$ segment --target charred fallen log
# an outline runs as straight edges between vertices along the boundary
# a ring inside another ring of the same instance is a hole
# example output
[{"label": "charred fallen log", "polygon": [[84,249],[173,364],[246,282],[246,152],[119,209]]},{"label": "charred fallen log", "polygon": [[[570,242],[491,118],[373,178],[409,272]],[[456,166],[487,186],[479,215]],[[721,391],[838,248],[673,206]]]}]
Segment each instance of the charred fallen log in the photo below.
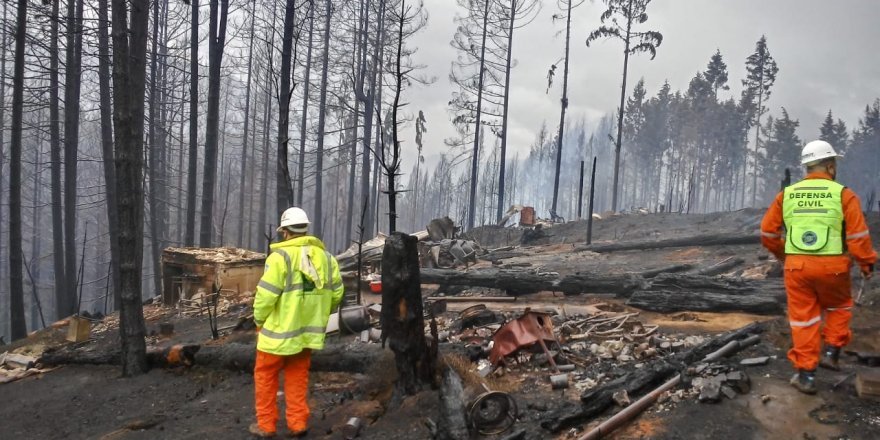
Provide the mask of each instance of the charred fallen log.
[{"label": "charred fallen log", "polygon": [[632,294],[625,304],[640,309],[663,313],[686,311],[729,312],[741,312],[766,315],[779,314],[784,311],[783,304],[777,297],[759,294],[730,294],[706,291],[680,290],[651,290],[647,291],[638,291]]},{"label": "charred fallen log", "polygon": [[425,284],[458,285],[503,289],[513,296],[543,291],[553,291],[568,294],[593,293],[606,293],[627,294],[644,287],[645,283],[642,277],[636,274],[578,273],[571,275],[562,275],[555,273],[536,273],[532,271],[489,268],[485,269],[477,269],[466,272],[444,269],[421,269],[421,282]]},{"label": "charred fallen log", "polygon": [[688,350],[658,361],[644,368],[629,373],[598,387],[588,390],[581,395],[581,405],[568,403],[547,415],[540,424],[542,428],[555,433],[568,428],[583,424],[600,415],[613,405],[613,394],[621,390],[626,390],[632,397],[649,391],[689,365],[702,359],[711,353],[730,343],[764,331],[764,324],[756,322],[731,332],[716,337]]},{"label": "charred fallen log", "polygon": [[[148,350],[148,362],[152,368],[163,368],[196,365],[207,368],[222,369],[247,372],[253,370],[256,352],[255,345],[249,344],[230,343],[223,345],[184,345],[185,350],[180,350],[176,356],[169,356],[169,348],[152,348]],[[345,345],[328,345],[326,349],[313,352],[311,362],[311,371],[329,371],[359,373],[365,373],[389,353],[374,344],[353,346]],[[44,365],[84,364],[89,365],[120,365],[119,351],[96,352],[65,349],[45,352],[38,362]]]},{"label": "charred fallen log", "polygon": [[727,245],[739,245],[760,244],[760,236],[756,234],[707,234],[694,236],[659,240],[624,242],[585,245],[577,246],[575,251],[590,251],[600,253],[604,253],[633,250],[642,250],[679,247],[695,247]]},{"label": "charred fallen log", "polygon": [[716,264],[697,269],[691,273],[697,275],[712,276],[721,274],[727,272],[736,267],[743,264],[745,260],[741,258],[735,258],[731,257]]}]

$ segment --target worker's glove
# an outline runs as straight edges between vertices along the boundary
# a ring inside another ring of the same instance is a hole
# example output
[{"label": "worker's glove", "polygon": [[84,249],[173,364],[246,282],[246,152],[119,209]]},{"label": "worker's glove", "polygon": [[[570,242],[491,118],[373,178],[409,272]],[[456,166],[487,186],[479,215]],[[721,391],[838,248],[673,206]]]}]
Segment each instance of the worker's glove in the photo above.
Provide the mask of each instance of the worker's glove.
[{"label": "worker's glove", "polygon": [[873,275],[874,269],[874,264],[869,264],[871,265],[861,266],[861,274],[864,279],[871,279]]}]

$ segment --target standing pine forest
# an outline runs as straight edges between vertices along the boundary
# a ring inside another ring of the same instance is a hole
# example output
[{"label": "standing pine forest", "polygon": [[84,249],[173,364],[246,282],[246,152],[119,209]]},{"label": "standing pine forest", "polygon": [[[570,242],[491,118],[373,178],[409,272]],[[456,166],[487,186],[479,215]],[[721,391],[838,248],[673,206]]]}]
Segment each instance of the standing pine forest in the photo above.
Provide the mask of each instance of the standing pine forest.
[{"label": "standing pine forest", "polygon": [[[512,205],[531,206],[540,218],[566,222],[588,216],[585,199],[594,190],[594,213],[646,211],[692,214],[766,207],[789,172],[793,181],[802,176],[798,153],[805,142],[824,138],[845,154],[840,180],[859,194],[867,212],[876,208],[880,183],[880,92],[858,96],[841,80],[820,96],[786,103],[777,92],[787,83],[812,74],[776,47],[772,29],[726,36],[749,53],[730,57],[723,45],[695,54],[674,30],[662,1],[640,0],[6,0],[0,16],[0,335],[8,342],[75,313],[107,313],[122,309],[124,354],[143,350],[141,302],[160,294],[159,260],[167,247],[237,247],[265,253],[283,209],[302,206],[312,219],[311,229],[334,254],[380,233],[421,231],[431,219],[448,216],[464,231],[498,223]],[[650,68],[664,58],[691,72],[689,79]],[[806,108],[825,117],[809,124],[801,123]],[[590,187],[590,167],[597,163],[594,189]],[[812,32],[804,26],[788,26],[791,33]],[[839,24],[825,24],[829,39]],[[869,52],[853,52],[856,58],[872,58]]]}]

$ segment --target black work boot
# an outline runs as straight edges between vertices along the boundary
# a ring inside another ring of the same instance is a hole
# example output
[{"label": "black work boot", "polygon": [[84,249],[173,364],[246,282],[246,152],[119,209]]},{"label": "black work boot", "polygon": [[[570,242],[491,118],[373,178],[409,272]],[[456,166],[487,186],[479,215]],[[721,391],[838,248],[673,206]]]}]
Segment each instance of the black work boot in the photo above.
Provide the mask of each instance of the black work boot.
[{"label": "black work boot", "polygon": [[819,365],[820,367],[836,371],[840,371],[839,360],[841,349],[841,347],[829,346],[825,346]]},{"label": "black work boot", "polygon": [[794,375],[790,381],[790,384],[803,393],[813,395],[811,394],[816,394],[817,390],[815,380],[815,370],[798,370],[798,373]]}]

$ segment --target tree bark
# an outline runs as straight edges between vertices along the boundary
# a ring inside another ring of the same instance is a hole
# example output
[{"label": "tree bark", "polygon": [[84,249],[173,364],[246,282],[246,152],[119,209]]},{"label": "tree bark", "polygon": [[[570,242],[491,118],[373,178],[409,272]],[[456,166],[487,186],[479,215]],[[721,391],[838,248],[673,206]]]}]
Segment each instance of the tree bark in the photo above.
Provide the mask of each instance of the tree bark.
[{"label": "tree bark", "polygon": [[[120,232],[119,236],[121,300],[120,307],[120,320],[121,358],[124,376],[138,375],[147,371],[144,322],[141,295],[141,278],[143,247],[143,169],[144,105],[143,98],[145,90],[147,29],[149,5],[147,0],[112,0],[111,4],[113,47],[114,109],[114,124],[117,149],[115,159],[119,205]],[[128,25],[128,5],[129,1],[131,5],[131,26]]]},{"label": "tree bark", "polygon": [[200,235],[199,246],[205,248],[211,247],[213,242],[214,230],[213,220],[214,216],[214,196],[216,180],[219,130],[219,104],[221,83],[220,76],[226,36],[226,27],[228,12],[228,0],[210,0],[209,58],[209,67],[208,98],[206,118],[205,159],[203,178],[203,193],[201,210]]},{"label": "tree bark", "polygon": [[13,340],[24,338],[27,332],[24,310],[23,295],[24,289],[22,268],[23,264],[22,243],[21,185],[16,184],[22,180],[21,172],[24,76],[26,27],[27,15],[27,0],[19,0],[17,6],[17,15],[15,33],[15,53],[13,87],[10,164],[10,233],[9,237],[11,338]]},{"label": "tree bark", "polygon": [[294,203],[288,162],[289,128],[290,100],[292,95],[291,78],[291,68],[293,45],[293,38],[295,14],[295,0],[287,0],[285,8],[284,30],[282,43],[281,64],[278,95],[279,107],[277,142],[276,173],[276,203],[274,214],[280,216],[281,212]]},{"label": "tree bark", "polygon": [[199,0],[190,0],[191,4],[190,62],[190,95],[189,118],[189,141],[187,185],[186,226],[184,237],[184,245],[189,246],[195,245],[195,222],[197,198],[198,150],[198,111],[199,55]]},{"label": "tree bark", "polygon": [[76,228],[77,218],[76,208],[77,192],[78,139],[79,135],[81,60],[82,42],[82,18],[83,0],[70,0],[67,6],[67,43],[65,73],[64,149],[64,221],[65,267],[69,269],[65,273],[66,296],[71,300],[69,306],[63,311],[65,316],[78,312],[72,300],[77,296]]},{"label": "tree bark", "polygon": [[386,240],[382,261],[382,307],[381,321],[382,333],[381,337],[383,346],[388,343],[390,349],[394,352],[398,375],[398,379],[395,383],[393,401],[399,403],[404,396],[413,395],[428,385],[433,385],[435,381],[436,357],[432,358],[426,341],[421,292],[418,253],[416,238],[400,232],[395,232]]},{"label": "tree bark", "polygon": [[[7,76],[6,73],[6,56],[7,54],[8,32],[2,32],[2,48],[0,48],[0,170],[4,169],[4,164],[6,156],[5,143],[5,113],[6,101],[5,97]],[[0,295],[0,307],[8,308],[11,298]],[[3,260],[3,245],[0,241],[0,266],[5,266],[8,262]],[[7,12],[8,2],[3,2],[3,14],[4,20],[7,16]],[[0,179],[0,194],[4,194],[4,179]],[[0,267],[0,279],[2,279],[8,267]],[[6,334],[5,322],[0,328],[0,333]],[[3,215],[3,210],[2,203],[0,203],[0,221],[2,221]]]}]

